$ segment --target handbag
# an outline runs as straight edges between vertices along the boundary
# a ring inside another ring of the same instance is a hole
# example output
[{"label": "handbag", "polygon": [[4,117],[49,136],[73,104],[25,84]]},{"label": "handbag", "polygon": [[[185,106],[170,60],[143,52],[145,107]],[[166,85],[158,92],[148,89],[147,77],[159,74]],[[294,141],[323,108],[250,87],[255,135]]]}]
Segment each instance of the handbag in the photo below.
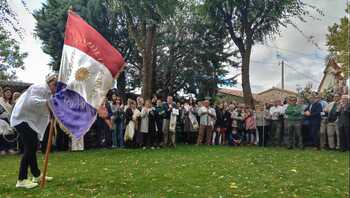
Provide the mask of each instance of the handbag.
[{"label": "handbag", "polygon": [[198,129],[199,127],[198,122],[195,116],[191,113],[189,113],[189,118],[191,122],[192,128],[194,131]]},{"label": "handbag", "polygon": [[133,139],[135,131],[135,123],[132,121],[130,121],[125,130],[124,140],[126,141],[131,140]]}]

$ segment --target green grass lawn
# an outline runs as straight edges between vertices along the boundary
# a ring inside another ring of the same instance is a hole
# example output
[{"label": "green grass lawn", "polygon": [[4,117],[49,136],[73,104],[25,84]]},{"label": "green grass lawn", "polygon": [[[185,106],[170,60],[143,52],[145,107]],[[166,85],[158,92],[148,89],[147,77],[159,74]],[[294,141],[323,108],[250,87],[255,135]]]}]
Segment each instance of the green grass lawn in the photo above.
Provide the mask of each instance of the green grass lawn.
[{"label": "green grass lawn", "polygon": [[[260,148],[248,147],[234,148],[219,146],[208,147],[184,146],[179,146],[175,149],[149,150],[91,150],[83,152],[66,152],[54,153],[50,155],[49,170],[49,175],[55,178],[53,182],[48,183],[44,190],[37,188],[33,190],[16,189],[15,185],[17,177],[19,156],[6,156],[0,158],[0,197],[75,197],[223,197],[327,197],[331,198],[342,197],[349,197],[349,153],[308,150],[288,150],[281,148]],[[41,167],[43,156],[39,154]]]}]

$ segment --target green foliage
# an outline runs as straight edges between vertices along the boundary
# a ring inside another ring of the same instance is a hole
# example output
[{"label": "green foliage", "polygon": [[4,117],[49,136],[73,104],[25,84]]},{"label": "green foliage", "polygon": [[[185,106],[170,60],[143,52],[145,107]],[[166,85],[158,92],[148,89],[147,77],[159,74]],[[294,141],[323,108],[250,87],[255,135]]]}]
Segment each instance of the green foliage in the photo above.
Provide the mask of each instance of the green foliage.
[{"label": "green foliage", "polygon": [[[224,76],[228,73],[227,68],[235,63],[229,59],[235,54],[229,48],[226,32],[221,27],[214,24],[208,23],[198,14],[198,4],[188,2],[175,10],[175,14],[163,23],[159,35],[157,48],[158,58],[156,79],[160,79],[157,83],[157,90],[165,95],[169,94],[173,95],[178,91],[182,89],[185,93],[191,93],[196,95],[200,98],[207,96],[215,96],[219,84],[224,83]],[[234,84],[230,80],[227,84]]]},{"label": "green foliage", "polygon": [[[348,15],[344,17],[340,19],[340,24],[336,23],[329,27],[328,28],[327,41],[327,45],[331,54],[336,56],[338,62],[342,64],[342,69],[344,73],[346,80],[349,76],[349,61],[350,57],[349,48],[350,50],[349,41],[349,21]],[[346,12],[349,16],[350,12],[350,4],[347,4],[347,7]]]},{"label": "green foliage", "polygon": [[124,14],[127,21],[127,25],[128,31],[130,35],[130,39],[134,40],[139,51],[142,57],[141,80],[142,78],[142,96],[147,99],[151,98],[153,94],[155,86],[155,81],[154,77],[156,66],[156,48],[157,32],[160,27],[158,25],[163,21],[172,16],[174,10],[177,6],[179,2],[176,0],[131,0],[127,1],[120,1],[117,4]]},{"label": "green foliage", "polygon": [[199,4],[191,1],[146,1],[96,0],[85,1],[81,0],[48,0],[40,10],[36,11],[34,15],[38,22],[35,30],[37,35],[43,42],[43,51],[51,56],[51,65],[55,70],[59,69],[64,36],[64,29],[68,9],[71,5],[75,11],[105,37],[115,47],[122,53],[128,63],[125,74],[121,75],[118,81],[118,86],[124,84],[129,91],[142,85],[144,54],[147,29],[155,26],[155,43],[152,49],[152,57],[153,73],[149,78],[153,79],[154,85],[153,92],[157,91],[162,95],[174,95],[182,89],[185,93],[191,93],[202,96],[215,95],[218,84],[222,83],[227,85],[234,84],[233,79],[224,79],[229,65],[236,65],[229,59],[237,53],[229,49],[227,34],[221,26],[209,23],[199,14]]},{"label": "green foliage", "polygon": [[163,20],[172,15],[177,6],[178,6],[179,2],[178,0],[122,0],[118,2],[120,2],[121,8],[125,11],[129,12],[132,17],[136,20],[136,18],[142,21],[145,21],[147,25],[148,24],[158,24]]},{"label": "green foliage", "polygon": [[[250,197],[254,198],[269,197],[298,197],[309,198],[349,197],[349,170],[348,166],[349,152],[343,153],[333,151],[297,150],[287,150],[283,148],[264,148],[244,147],[236,148],[220,146],[180,146],[175,149],[148,150],[126,149],[110,149],[92,150],[81,152],[62,152],[50,154],[49,167],[48,171],[49,175],[54,177],[53,181],[48,183],[43,191],[39,188],[28,190],[15,188],[18,171],[20,156],[1,156],[0,161],[1,178],[0,183],[0,193],[2,197],[152,197]],[[42,167],[43,155],[38,155],[39,166]]]},{"label": "green foliage", "polygon": [[249,73],[250,61],[252,46],[257,42],[262,42],[267,38],[272,37],[276,34],[278,34],[281,26],[286,26],[290,24],[297,28],[297,27],[292,21],[293,18],[298,18],[302,21],[306,21],[303,17],[312,15],[305,9],[311,7],[321,14],[322,12],[313,6],[305,3],[300,0],[261,0],[257,1],[249,0],[204,0],[203,9],[203,14],[208,16],[208,20],[215,24],[219,24],[226,29],[232,41],[238,49],[242,62],[242,84],[245,101],[249,106],[254,106],[254,102],[250,86]]},{"label": "green foliage", "polygon": [[[48,0],[39,11],[38,10],[33,14],[37,21],[37,23],[35,30],[36,34],[43,42],[43,51],[51,56],[50,66],[55,70],[59,70],[64,37],[65,26],[67,17],[67,12],[70,6],[86,21],[91,25],[109,41],[115,48],[119,50],[127,62],[128,64],[125,70],[127,74],[133,74],[140,58],[137,52],[134,42],[129,39],[128,31],[126,27],[126,22],[120,10],[113,10],[108,8],[111,6],[109,1],[105,0],[91,0],[87,1],[83,0]],[[133,79],[129,80],[123,72],[118,79],[118,86],[124,94],[127,84],[132,89],[139,84]]]},{"label": "green foliage", "polygon": [[[8,0],[0,0],[0,26],[4,28],[4,27],[12,29],[18,36],[22,38],[24,29],[23,31],[22,27],[19,24],[17,15],[13,9],[9,6]],[[23,0],[21,0],[22,5],[23,5],[28,11],[26,2]],[[8,29],[4,30],[7,31],[7,30]]]},{"label": "green foliage", "polygon": [[0,80],[6,80],[15,79],[16,77],[15,73],[15,69],[22,69],[24,68],[24,64],[23,60],[27,55],[27,53],[24,53],[20,52],[20,49],[17,42],[13,39],[11,39],[8,32],[6,31],[0,26]]},{"label": "green foliage", "polygon": [[228,30],[232,28],[234,34],[230,36],[236,36],[238,40],[251,40],[254,42],[260,42],[269,36],[273,36],[278,33],[281,26],[286,26],[293,23],[291,19],[295,17],[299,18],[302,22],[306,20],[301,16],[308,16],[312,17],[306,8],[311,7],[316,9],[320,13],[322,12],[315,7],[298,0],[282,0],[278,1],[264,0],[259,1],[243,0],[206,0],[204,5],[205,10],[209,12],[209,15],[214,22],[219,22],[222,24],[226,24]]},{"label": "green foliage", "polygon": [[45,53],[51,56],[51,61],[49,65],[55,70],[59,70],[60,63],[62,50],[64,39],[64,33],[67,16],[67,11],[72,4],[73,1],[67,0],[48,0],[43,6],[42,8],[34,12],[34,16],[37,21],[35,29],[36,36],[40,38],[43,42],[42,43],[42,48]]}]

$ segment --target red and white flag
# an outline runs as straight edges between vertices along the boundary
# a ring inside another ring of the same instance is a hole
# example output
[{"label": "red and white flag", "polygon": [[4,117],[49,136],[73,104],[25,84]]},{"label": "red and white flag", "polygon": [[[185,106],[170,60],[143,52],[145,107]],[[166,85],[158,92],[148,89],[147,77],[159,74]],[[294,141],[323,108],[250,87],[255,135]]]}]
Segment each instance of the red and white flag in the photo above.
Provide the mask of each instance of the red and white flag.
[{"label": "red and white flag", "polygon": [[79,16],[72,11],[69,10],[65,33],[65,36],[58,82],[58,87],[57,92],[50,102],[50,106],[54,115],[58,121],[65,130],[70,133],[78,139],[82,137],[89,129],[95,120],[97,114],[97,110],[102,103],[109,89],[112,88],[113,81],[122,70],[125,63],[121,54],[102,36]]}]

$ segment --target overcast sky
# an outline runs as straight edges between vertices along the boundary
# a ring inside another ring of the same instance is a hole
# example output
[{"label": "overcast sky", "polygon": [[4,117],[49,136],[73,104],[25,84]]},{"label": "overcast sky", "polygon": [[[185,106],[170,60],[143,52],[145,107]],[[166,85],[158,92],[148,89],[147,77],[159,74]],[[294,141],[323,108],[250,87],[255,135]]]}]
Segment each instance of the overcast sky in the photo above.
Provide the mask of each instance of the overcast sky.
[{"label": "overcast sky", "polygon": [[[327,54],[326,39],[327,27],[338,22],[341,17],[345,16],[345,9],[347,0],[305,0],[305,2],[315,5],[323,11],[325,16],[321,16],[314,12],[315,16],[319,16],[320,20],[314,20],[310,19],[305,23],[297,22],[298,27],[304,32],[306,36],[312,36],[314,41],[319,45],[320,49],[310,42],[293,27],[282,28],[281,34],[276,36],[273,40],[269,40],[264,44],[258,44],[254,46],[251,58],[252,59],[250,71],[250,80],[253,92],[259,92],[274,86],[281,86],[281,67],[278,63],[283,59],[285,62],[285,88],[295,90],[298,86],[302,87],[309,83],[313,83],[313,88],[317,88],[322,76],[324,68],[324,60]],[[25,70],[17,72],[20,81],[35,83],[40,83],[44,81],[45,76],[49,71],[48,63],[51,58],[41,51],[41,42],[33,37],[33,31],[36,21],[23,7],[19,0],[11,0],[10,4],[19,16],[20,22],[25,30],[25,36],[23,40],[19,40],[20,46],[22,51],[28,52],[28,56],[25,60]],[[45,0],[27,0],[28,6],[30,11],[38,9]],[[231,76],[239,71],[231,70]],[[234,89],[241,89],[240,83]]]}]

